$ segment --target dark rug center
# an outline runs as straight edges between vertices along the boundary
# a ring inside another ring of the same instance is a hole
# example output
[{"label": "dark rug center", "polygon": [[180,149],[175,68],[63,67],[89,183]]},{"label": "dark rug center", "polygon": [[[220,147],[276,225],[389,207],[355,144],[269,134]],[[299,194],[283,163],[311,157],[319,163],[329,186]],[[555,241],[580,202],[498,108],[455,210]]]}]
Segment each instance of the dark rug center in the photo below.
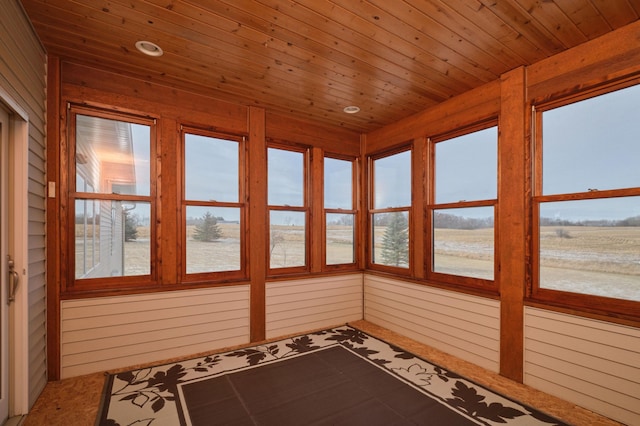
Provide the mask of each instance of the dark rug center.
[{"label": "dark rug center", "polygon": [[181,384],[182,401],[193,426],[223,424],[248,425],[377,424],[395,424],[471,425],[476,423],[455,412],[407,384],[341,346],[336,346],[254,368]]}]

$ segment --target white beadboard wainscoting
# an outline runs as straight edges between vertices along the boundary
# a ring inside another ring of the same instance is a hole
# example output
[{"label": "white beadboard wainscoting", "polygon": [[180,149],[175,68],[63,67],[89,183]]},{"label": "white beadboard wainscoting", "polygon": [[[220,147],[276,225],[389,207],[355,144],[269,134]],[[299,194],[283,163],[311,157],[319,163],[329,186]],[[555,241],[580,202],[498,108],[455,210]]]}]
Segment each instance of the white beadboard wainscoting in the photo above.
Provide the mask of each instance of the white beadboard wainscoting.
[{"label": "white beadboard wainscoting", "polygon": [[249,305],[250,289],[249,285],[223,287],[88,299],[61,301],[61,378],[65,378],[138,364],[214,350],[225,347],[248,343],[250,327]]},{"label": "white beadboard wainscoting", "polygon": [[554,312],[532,307],[525,307],[525,347],[524,382],[531,386],[626,424],[633,425],[640,425],[640,330],[636,328]]},{"label": "white beadboard wainscoting", "polygon": [[430,287],[373,275],[364,275],[364,319],[430,346],[478,365],[495,372],[499,372],[500,306],[499,301]]},{"label": "white beadboard wainscoting", "polygon": [[362,283],[363,275],[360,273],[340,276],[330,276],[307,279],[269,282],[266,285],[266,337],[270,338],[327,327],[343,324],[352,321],[361,320],[363,316]]}]

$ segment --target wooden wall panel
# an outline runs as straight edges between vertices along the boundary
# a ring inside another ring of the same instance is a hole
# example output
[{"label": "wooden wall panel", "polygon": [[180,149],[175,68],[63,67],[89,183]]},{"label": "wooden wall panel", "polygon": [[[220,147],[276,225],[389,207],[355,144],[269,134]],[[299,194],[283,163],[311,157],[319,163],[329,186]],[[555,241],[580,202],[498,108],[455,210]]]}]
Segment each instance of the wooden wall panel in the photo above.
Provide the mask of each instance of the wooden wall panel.
[{"label": "wooden wall panel", "polygon": [[[26,293],[28,312],[16,314],[16,319],[29,321],[26,328],[28,343],[28,385],[26,406],[31,407],[45,386],[47,379],[46,346],[46,259],[45,229],[46,207],[45,149],[46,121],[46,61],[45,52],[18,2],[5,2],[0,3],[0,86],[3,91],[9,95],[28,116],[28,122],[26,126],[28,134],[28,152],[23,160],[28,164],[26,189],[28,206],[24,214],[28,217],[26,249],[26,260],[28,264],[23,266],[26,276],[21,277],[21,285]],[[21,401],[23,395],[14,395],[15,399]],[[22,239],[22,230],[16,230]]]},{"label": "wooden wall panel", "polygon": [[125,77],[105,71],[68,62],[62,62],[62,77],[64,85],[63,97],[124,109],[128,108],[174,118],[180,122],[210,125],[212,128],[226,131],[247,133],[247,107],[218,100],[191,92],[181,91],[174,89],[140,80]]},{"label": "wooden wall panel", "polygon": [[527,75],[528,95],[530,99],[541,100],[556,97],[574,92],[580,88],[594,86],[626,76],[640,73],[640,20],[589,42],[553,56],[527,67]]},{"label": "wooden wall panel", "polygon": [[337,153],[355,156],[360,155],[360,134],[349,130],[337,128],[330,128],[317,123],[307,122],[277,114],[267,112],[266,117],[266,138],[295,142],[322,149],[330,153]]},{"label": "wooden wall panel", "polygon": [[330,276],[318,278],[268,282],[266,290],[266,322],[267,338],[338,325],[363,318],[362,297],[362,275],[358,273],[341,276]]},{"label": "wooden wall panel", "polygon": [[365,154],[377,152],[425,136],[430,137],[453,130],[491,118],[497,117],[500,110],[500,81],[496,80],[443,102],[438,105],[393,124],[367,134],[366,139]]},{"label": "wooden wall panel", "polygon": [[481,366],[495,372],[499,371],[500,333],[500,305],[498,301],[430,287],[373,275],[365,275],[364,284],[364,319],[443,351]]},{"label": "wooden wall panel", "polygon": [[61,377],[66,378],[111,369],[214,350],[233,345],[249,343],[249,285],[241,286],[98,298],[92,299],[64,300],[61,306]]},{"label": "wooden wall panel", "polygon": [[543,391],[552,394],[626,424],[637,424],[640,419],[640,339],[640,331],[636,328],[593,320],[526,306],[524,331],[525,341],[524,383]]}]

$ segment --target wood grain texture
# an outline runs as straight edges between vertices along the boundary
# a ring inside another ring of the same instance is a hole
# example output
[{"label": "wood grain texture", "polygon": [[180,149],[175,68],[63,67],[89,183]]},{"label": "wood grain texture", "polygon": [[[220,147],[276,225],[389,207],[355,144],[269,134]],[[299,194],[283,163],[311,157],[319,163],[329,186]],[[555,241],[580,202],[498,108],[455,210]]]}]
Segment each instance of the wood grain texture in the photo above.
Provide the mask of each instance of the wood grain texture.
[{"label": "wood grain texture", "polygon": [[527,215],[522,213],[526,211],[528,144],[526,130],[527,105],[525,100],[526,74],[524,68],[518,68],[502,76],[501,81],[501,111],[499,124],[498,159],[498,188],[500,207],[497,214],[498,240],[496,244],[498,263],[498,282],[501,299],[500,373],[516,381],[522,382],[523,344],[523,309],[526,279],[526,264],[521,260],[526,258],[527,238]]},{"label": "wood grain texture", "polygon": [[249,121],[250,141],[248,149],[249,161],[249,180],[248,185],[249,201],[249,226],[246,231],[252,242],[249,248],[249,271],[251,279],[251,324],[250,341],[257,341],[265,339],[266,333],[265,293],[266,277],[268,265],[267,236],[268,229],[267,212],[267,151],[265,133],[265,113],[263,109],[251,107],[249,111]]},{"label": "wood grain texture", "polygon": [[[521,66],[527,66],[637,21],[640,15],[640,0],[568,0],[564,1],[494,0],[413,0],[383,1],[290,0],[210,1],[180,0],[20,0],[49,53],[73,61],[187,91],[209,95],[225,101],[264,108],[268,112],[366,133],[396,122],[499,78],[504,73]],[[148,40],[159,44],[165,51],[161,58],[148,58],[133,47],[137,40]],[[341,110],[347,105],[359,105],[360,114],[348,115]]]}]

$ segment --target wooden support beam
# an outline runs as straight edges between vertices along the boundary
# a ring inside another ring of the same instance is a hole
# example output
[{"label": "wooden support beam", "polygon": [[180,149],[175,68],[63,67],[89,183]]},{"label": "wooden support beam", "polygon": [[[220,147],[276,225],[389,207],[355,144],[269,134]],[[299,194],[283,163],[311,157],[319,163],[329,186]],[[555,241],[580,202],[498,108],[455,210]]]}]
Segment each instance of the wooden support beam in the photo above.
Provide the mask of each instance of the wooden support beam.
[{"label": "wooden support beam", "polygon": [[250,230],[249,269],[251,281],[250,310],[250,342],[264,340],[266,335],[266,272],[268,268],[267,237],[267,155],[265,131],[265,112],[262,108],[249,107],[249,140],[248,144],[249,164],[248,172],[249,176],[248,194],[249,200],[249,226],[245,229]]},{"label": "wooden support beam", "polygon": [[526,69],[521,67],[502,75],[501,80],[501,112],[499,120],[498,165],[498,183],[499,205],[497,219],[499,232],[497,244],[498,269],[497,273],[501,304],[500,335],[500,374],[518,382],[523,382],[523,355],[524,297],[525,293],[527,225],[526,206],[528,156],[526,89]]}]

